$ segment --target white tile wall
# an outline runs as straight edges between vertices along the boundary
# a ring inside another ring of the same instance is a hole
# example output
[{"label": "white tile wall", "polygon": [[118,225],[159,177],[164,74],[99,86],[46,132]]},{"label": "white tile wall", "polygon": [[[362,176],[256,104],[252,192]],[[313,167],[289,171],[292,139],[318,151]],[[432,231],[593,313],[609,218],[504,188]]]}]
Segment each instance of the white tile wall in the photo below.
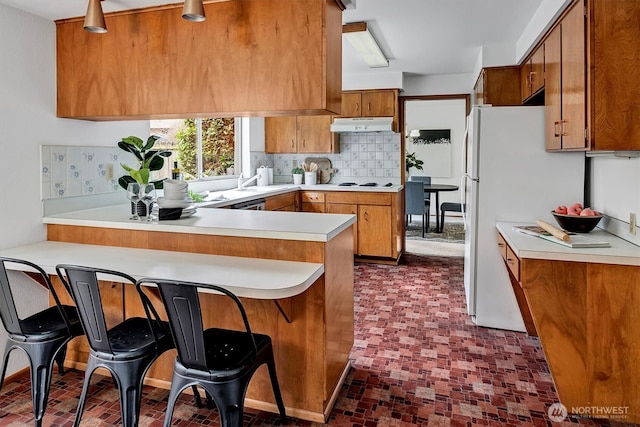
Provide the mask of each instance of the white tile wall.
[{"label": "white tile wall", "polygon": [[301,165],[307,157],[321,157],[330,159],[333,168],[338,170],[331,179],[331,183],[352,182],[361,183],[373,181],[381,183],[391,182],[395,184],[400,184],[401,163],[400,138],[400,133],[384,132],[386,133],[344,133],[340,135],[340,153],[334,154],[268,154],[257,152],[251,152],[251,167],[253,172],[260,165],[274,167],[274,183],[287,183],[292,182],[291,170],[296,162]]},{"label": "white tile wall", "polygon": [[122,163],[132,166],[136,164],[134,157],[116,147],[94,147],[41,145],[41,195],[43,200],[90,195],[112,193],[120,190],[117,180],[121,176],[125,174]]}]

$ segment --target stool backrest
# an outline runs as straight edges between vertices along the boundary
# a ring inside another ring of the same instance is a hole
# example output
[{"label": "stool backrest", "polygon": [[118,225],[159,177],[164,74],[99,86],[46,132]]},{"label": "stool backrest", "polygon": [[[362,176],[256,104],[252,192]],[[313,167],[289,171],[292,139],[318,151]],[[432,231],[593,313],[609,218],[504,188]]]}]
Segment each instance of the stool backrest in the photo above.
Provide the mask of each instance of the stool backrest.
[{"label": "stool backrest", "polygon": [[241,301],[231,292],[219,286],[207,284],[150,278],[142,278],[137,283],[138,288],[150,284],[155,284],[158,288],[169,319],[169,323],[180,362],[188,368],[206,371],[210,368],[207,364],[202,313],[198,289],[211,290],[231,298],[241,314],[247,335],[247,342],[254,355],[258,352],[256,343],[250,328],[247,316]]},{"label": "stool backrest", "polygon": [[16,268],[35,275],[39,283],[47,287],[51,294],[59,310],[62,317],[66,323],[71,334],[70,322],[64,310],[61,309],[61,303],[47,273],[39,266],[26,260],[4,257],[0,257],[0,317],[7,332],[14,334],[24,334],[20,322],[21,318],[16,307],[8,272],[7,265],[16,264]]}]

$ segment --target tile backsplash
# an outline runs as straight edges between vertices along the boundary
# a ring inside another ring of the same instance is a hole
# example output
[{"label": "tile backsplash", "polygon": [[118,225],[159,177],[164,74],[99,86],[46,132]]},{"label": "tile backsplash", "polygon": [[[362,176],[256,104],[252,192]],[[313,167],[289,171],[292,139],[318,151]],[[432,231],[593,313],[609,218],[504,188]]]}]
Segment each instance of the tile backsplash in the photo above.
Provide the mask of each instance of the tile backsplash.
[{"label": "tile backsplash", "polygon": [[[291,170],[296,162],[301,165],[307,157],[324,157],[330,160],[333,168],[337,170],[332,176],[331,183],[351,182],[362,183],[372,181],[383,183],[389,182],[400,184],[401,165],[400,134],[391,132],[379,133],[345,133],[340,135],[340,153],[322,154],[267,154],[263,152],[251,152],[250,161],[251,174],[255,174],[256,168],[263,165],[274,168],[274,183],[292,183]],[[41,145],[41,195],[44,200],[112,193],[119,191],[118,178],[124,174],[121,164],[135,166],[136,162],[134,157],[116,147]]]},{"label": "tile backsplash", "polygon": [[134,158],[116,147],[95,147],[73,146],[43,145],[41,149],[41,194],[43,200],[118,192],[120,188],[117,181],[124,173],[121,163],[133,166],[136,162]]},{"label": "tile backsplash", "polygon": [[401,165],[400,134],[391,132],[381,132],[379,133],[344,133],[340,135],[340,153],[320,154],[309,154],[305,153],[291,154],[266,154],[262,152],[251,152],[251,170],[253,174],[256,168],[262,165],[274,167],[274,183],[287,183],[292,182],[291,170],[294,166],[294,161],[301,165],[307,157],[327,157],[331,162],[333,168],[338,171],[332,175],[331,183],[352,182],[362,183],[370,181],[400,183]]}]

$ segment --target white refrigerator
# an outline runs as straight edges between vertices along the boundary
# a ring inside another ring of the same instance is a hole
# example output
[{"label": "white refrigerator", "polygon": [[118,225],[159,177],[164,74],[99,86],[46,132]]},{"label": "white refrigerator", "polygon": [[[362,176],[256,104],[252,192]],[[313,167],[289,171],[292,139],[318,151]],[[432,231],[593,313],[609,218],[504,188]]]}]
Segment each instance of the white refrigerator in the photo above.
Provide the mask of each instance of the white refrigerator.
[{"label": "white refrigerator", "polygon": [[463,173],[461,187],[461,200],[464,204],[463,218],[465,225],[464,285],[468,313],[478,326],[518,331],[526,331],[505,266],[497,245],[496,221],[532,222],[541,219],[551,223],[555,222],[550,212],[557,205],[567,205],[584,200],[585,153],[546,153],[544,141],[544,107],[532,106],[503,107],[473,106],[467,121],[467,130],[463,144]]}]

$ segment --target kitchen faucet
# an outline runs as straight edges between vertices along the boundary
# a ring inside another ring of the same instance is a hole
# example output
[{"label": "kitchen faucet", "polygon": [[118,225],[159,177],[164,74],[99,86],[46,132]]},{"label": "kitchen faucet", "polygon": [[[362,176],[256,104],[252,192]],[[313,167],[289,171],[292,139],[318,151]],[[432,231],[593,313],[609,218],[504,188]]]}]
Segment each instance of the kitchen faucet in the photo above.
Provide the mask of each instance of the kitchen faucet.
[{"label": "kitchen faucet", "polygon": [[246,186],[252,182],[258,179],[260,175],[258,174],[250,178],[246,181],[243,182],[243,174],[241,173],[238,179],[238,190],[242,190],[246,189]]}]

